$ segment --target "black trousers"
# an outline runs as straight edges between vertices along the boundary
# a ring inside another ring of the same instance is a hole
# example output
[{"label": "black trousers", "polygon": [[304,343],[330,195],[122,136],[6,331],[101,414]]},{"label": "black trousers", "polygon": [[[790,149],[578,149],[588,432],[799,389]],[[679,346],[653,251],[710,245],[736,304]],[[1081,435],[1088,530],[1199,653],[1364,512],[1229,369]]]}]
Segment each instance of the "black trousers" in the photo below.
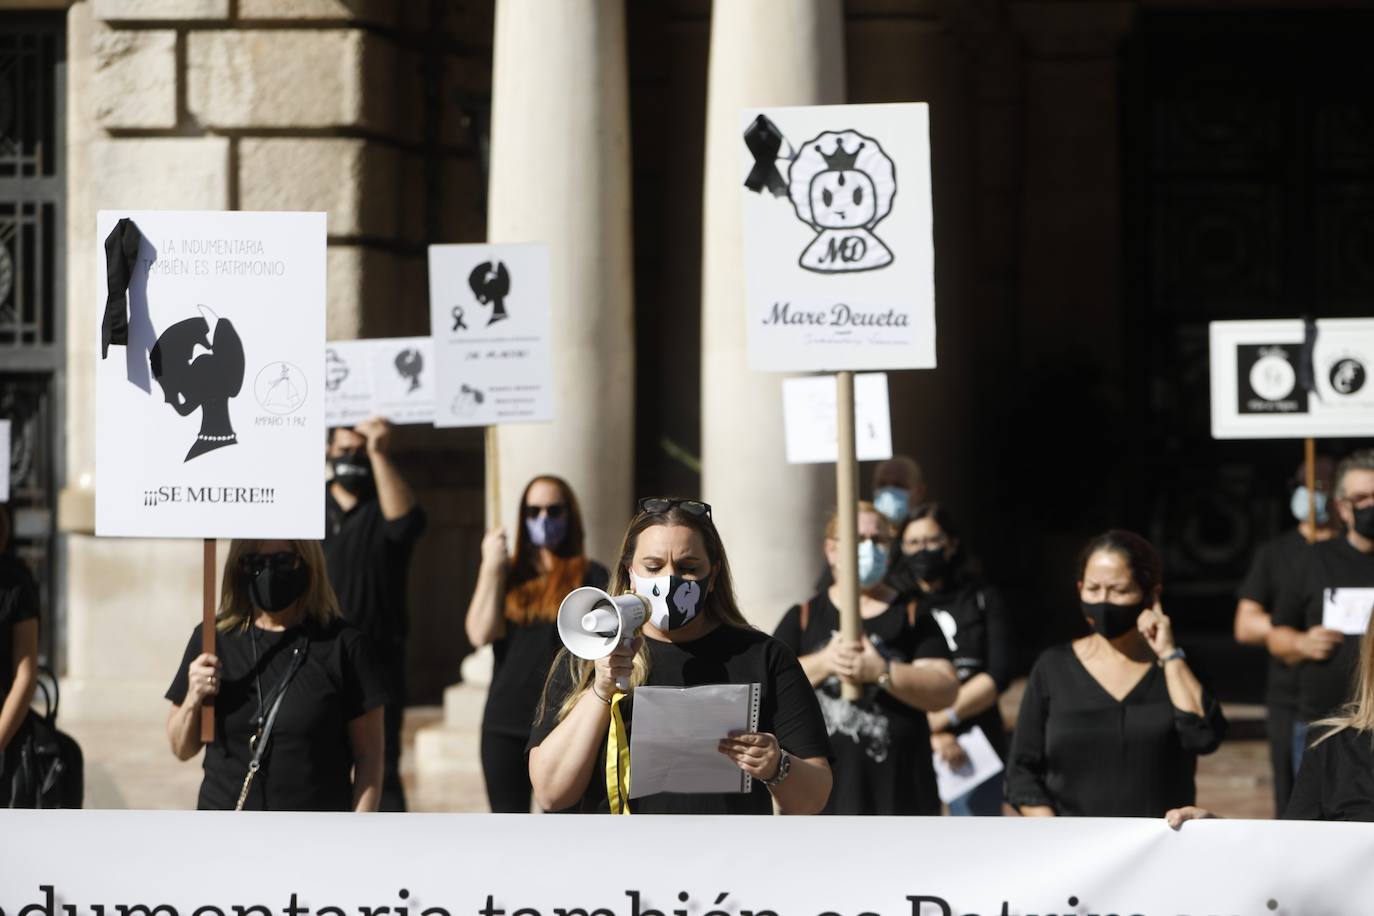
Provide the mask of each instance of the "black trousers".
[{"label": "black trousers", "polygon": [[379,810],[385,812],[403,812],[407,810],[405,794],[400,775],[399,766],[402,748],[402,732],[406,692],[405,659],[403,650],[387,653],[383,660],[385,678],[391,700],[384,708],[384,726],[385,742],[383,783],[379,806]]},{"label": "black trousers", "polygon": [[1297,717],[1294,708],[1270,702],[1268,706],[1266,727],[1271,760],[1276,818],[1282,818],[1294,785],[1293,758],[1293,728]]},{"label": "black trousers", "polygon": [[490,808],[493,813],[529,813],[531,809],[532,787],[529,778],[525,747],[528,740],[527,736],[498,733],[484,729],[481,733],[480,754]]}]

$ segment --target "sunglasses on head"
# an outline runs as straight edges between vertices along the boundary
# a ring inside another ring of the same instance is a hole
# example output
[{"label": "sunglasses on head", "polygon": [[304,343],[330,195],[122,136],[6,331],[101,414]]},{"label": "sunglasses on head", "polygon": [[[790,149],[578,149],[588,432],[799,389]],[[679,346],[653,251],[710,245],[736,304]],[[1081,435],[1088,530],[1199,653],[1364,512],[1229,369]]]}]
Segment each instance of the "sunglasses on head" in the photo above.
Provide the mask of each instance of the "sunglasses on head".
[{"label": "sunglasses on head", "polygon": [[524,514],[526,518],[531,520],[536,519],[543,513],[546,513],[550,519],[557,519],[563,516],[566,510],[566,506],[560,503],[546,506],[526,505],[524,508]]},{"label": "sunglasses on head", "polygon": [[683,512],[696,517],[711,517],[711,505],[695,499],[671,498],[651,498],[641,498],[638,503],[638,511],[642,513],[657,514],[665,513],[675,507],[680,508]]},{"label": "sunglasses on head", "polygon": [[269,554],[263,553],[251,553],[245,554],[240,558],[239,565],[240,571],[250,576],[254,576],[269,568],[277,572],[288,572],[297,568],[302,562],[302,558],[295,553],[288,550]]}]

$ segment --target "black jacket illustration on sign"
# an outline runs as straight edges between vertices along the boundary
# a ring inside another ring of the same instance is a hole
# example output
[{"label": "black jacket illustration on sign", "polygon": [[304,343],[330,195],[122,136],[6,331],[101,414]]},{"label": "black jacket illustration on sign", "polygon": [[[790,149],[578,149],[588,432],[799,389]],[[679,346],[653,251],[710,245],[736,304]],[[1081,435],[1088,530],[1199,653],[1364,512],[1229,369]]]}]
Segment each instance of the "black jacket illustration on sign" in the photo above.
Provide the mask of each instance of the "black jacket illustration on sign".
[{"label": "black jacket illustration on sign", "polygon": [[206,306],[199,306],[202,316],[177,322],[162,333],[151,352],[151,368],[154,377],[161,386],[167,403],[181,416],[188,416],[199,407],[202,411],[200,430],[184,460],[188,461],[204,453],[237,443],[237,438],[230,421],[228,401],[240,393],[245,373],[245,356],[242,343],[232,323],[218,316]]}]

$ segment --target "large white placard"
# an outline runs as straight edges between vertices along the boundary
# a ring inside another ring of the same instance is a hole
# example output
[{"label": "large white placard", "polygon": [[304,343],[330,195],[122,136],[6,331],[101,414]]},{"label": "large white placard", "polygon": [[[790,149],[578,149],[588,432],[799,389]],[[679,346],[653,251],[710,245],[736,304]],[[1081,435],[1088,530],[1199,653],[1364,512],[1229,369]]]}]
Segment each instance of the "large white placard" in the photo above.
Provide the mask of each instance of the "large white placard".
[{"label": "large white placard", "polygon": [[325,422],[330,427],[352,425],[374,416],[382,416],[396,424],[428,424],[433,422],[436,383],[432,339],[427,337],[332,341],[325,348]]},{"label": "large white placard", "polygon": [[[107,310],[107,273],[112,275],[110,255],[127,250],[128,290],[108,289],[113,312],[127,306],[128,345],[112,345],[96,365],[96,533],[101,536],[322,538],[324,533],[323,372],[325,312],[325,217],[323,213],[100,211],[97,228],[101,247],[94,257],[101,295],[85,319],[87,332],[101,338]],[[130,234],[126,218],[142,237]]]},{"label": "large white placard", "polygon": [[10,498],[11,441],[11,420],[0,420],[0,503],[8,502]]},{"label": "large white placard", "polygon": [[1272,321],[1228,321],[1209,324],[1212,434],[1214,438],[1281,438],[1374,437],[1374,323],[1374,319],[1320,319],[1313,326],[1297,319]]},{"label": "large white placard", "polygon": [[[848,916],[1028,916],[1032,914],[1137,914],[1141,916],[1350,916],[1367,913],[1374,895],[1374,832],[1368,824],[1259,821],[1194,821],[1175,834],[1161,819],[633,817],[544,817],[527,815],[307,814],[176,812],[0,811],[0,909],[10,916]],[[817,867],[817,850],[827,850],[826,868]]]},{"label": "large white placard", "polygon": [[440,427],[480,426],[552,420],[553,412],[548,251],[542,243],[503,245],[436,245],[429,248],[431,327],[436,365],[436,400],[434,424]]},{"label": "large white placard", "polygon": [[[816,376],[783,379],[783,400],[787,463],[833,463],[837,461],[838,444],[837,385],[835,375]],[[856,374],[854,383],[856,452],[858,461],[884,460],[892,456],[892,447],[887,378],[884,373]]]},{"label": "large white placard", "polygon": [[754,370],[787,371],[935,368],[936,364],[934,260],[928,107],[925,103],[751,109],[743,113],[741,155],[748,362]]}]

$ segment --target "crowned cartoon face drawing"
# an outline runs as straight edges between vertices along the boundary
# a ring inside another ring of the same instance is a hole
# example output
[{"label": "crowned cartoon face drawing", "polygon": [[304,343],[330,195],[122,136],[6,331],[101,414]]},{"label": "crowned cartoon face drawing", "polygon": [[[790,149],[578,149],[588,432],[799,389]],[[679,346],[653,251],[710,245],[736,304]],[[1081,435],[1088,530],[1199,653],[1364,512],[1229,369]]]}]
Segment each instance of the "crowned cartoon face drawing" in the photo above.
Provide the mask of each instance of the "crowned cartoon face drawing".
[{"label": "crowned cartoon face drawing", "polygon": [[804,269],[824,273],[864,271],[883,268],[895,261],[892,251],[872,231],[891,211],[896,189],[895,166],[876,140],[852,130],[824,132],[803,145],[789,168],[788,191],[798,218],[819,233],[798,259]]}]

